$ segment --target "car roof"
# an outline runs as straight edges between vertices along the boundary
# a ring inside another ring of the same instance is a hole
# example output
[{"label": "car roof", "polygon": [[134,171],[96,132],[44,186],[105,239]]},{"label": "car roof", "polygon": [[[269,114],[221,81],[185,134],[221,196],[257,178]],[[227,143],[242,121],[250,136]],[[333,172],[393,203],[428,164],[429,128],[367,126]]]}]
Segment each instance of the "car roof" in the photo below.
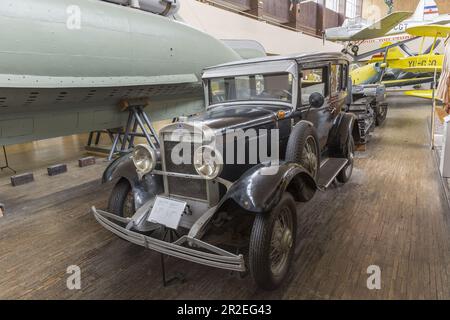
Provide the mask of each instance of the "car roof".
[{"label": "car roof", "polygon": [[311,53],[299,54],[283,56],[270,56],[258,58],[243,60],[236,61],[205,68],[204,70],[208,70],[225,67],[234,66],[244,65],[248,64],[269,62],[274,61],[278,61],[289,60],[293,61],[295,60],[298,64],[324,61],[335,60],[344,60],[349,61],[349,58],[344,54],[340,52],[317,52],[315,53]]}]

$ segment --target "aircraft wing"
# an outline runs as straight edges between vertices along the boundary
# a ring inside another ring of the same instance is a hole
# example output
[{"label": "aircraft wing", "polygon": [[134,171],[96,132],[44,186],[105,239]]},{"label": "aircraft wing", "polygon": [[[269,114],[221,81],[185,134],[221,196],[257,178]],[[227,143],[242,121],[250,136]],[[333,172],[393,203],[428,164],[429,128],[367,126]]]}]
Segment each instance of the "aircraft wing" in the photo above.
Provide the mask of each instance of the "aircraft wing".
[{"label": "aircraft wing", "polygon": [[395,43],[384,47],[382,47],[354,57],[355,62],[356,61],[360,61],[377,54],[386,52],[386,50],[396,47],[401,47],[403,51],[402,46],[419,38],[420,37],[414,37],[409,39],[398,42]]},{"label": "aircraft wing", "polygon": [[[433,94],[431,89],[427,89],[429,90],[415,90],[405,91],[404,94],[408,96],[419,97],[419,98],[428,99],[430,100],[433,99]],[[435,97],[436,99],[437,100],[442,102],[442,99]]]},{"label": "aircraft wing", "polygon": [[407,29],[406,32],[407,33],[414,36],[423,37],[436,37],[445,38],[449,36],[450,34],[450,26],[447,26],[438,24],[431,24],[429,25],[424,25],[412,27]]},{"label": "aircraft wing", "polygon": [[434,79],[434,77],[422,77],[418,78],[403,79],[397,80],[390,80],[382,81],[382,85],[383,84],[387,87],[398,87],[405,86],[414,85],[432,82]]},{"label": "aircraft wing", "polygon": [[443,20],[430,23],[430,25],[446,25],[450,24],[450,19],[445,19],[447,20]]},{"label": "aircraft wing", "polygon": [[398,68],[405,72],[418,73],[433,73],[437,71],[439,74],[442,70],[442,65],[441,65],[437,67],[435,66],[423,66],[407,67]]},{"label": "aircraft wing", "polygon": [[391,30],[397,25],[411,15],[411,12],[394,12],[381,19],[377,21],[373,24],[365,28],[351,36],[348,40],[365,40],[377,38],[382,37]]},{"label": "aircraft wing", "polygon": [[432,90],[411,90],[409,91],[405,91],[404,93],[405,95],[410,96],[422,98],[427,99],[432,99]]}]

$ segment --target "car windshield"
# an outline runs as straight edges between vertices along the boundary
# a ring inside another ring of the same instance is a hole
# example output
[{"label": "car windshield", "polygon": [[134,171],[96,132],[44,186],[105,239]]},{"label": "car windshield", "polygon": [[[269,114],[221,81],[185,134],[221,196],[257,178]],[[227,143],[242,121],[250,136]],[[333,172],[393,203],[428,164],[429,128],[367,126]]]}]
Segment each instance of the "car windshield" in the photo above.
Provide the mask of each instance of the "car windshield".
[{"label": "car windshield", "polygon": [[293,79],[292,73],[280,73],[278,74],[264,74],[252,75],[236,76],[221,78],[214,78],[209,80],[209,101],[211,105],[221,103],[241,101],[260,101],[262,100],[292,103]]}]

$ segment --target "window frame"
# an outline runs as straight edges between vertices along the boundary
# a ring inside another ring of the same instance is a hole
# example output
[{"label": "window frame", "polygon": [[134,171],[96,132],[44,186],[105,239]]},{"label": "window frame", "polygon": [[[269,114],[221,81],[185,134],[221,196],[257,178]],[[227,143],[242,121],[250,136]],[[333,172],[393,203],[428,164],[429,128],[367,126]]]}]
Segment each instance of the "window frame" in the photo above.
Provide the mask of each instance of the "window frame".
[{"label": "window frame", "polygon": [[340,72],[339,77],[339,86],[337,86],[336,92],[339,93],[346,90],[347,88],[347,84],[345,80],[347,78],[346,75],[348,67],[348,64],[340,61],[339,62],[335,62],[330,64],[330,91],[332,88],[331,89],[332,70],[332,66],[335,66],[339,67]]},{"label": "window frame", "polygon": [[340,0],[325,0],[325,6],[326,8],[331,10],[335,12],[339,12]]},{"label": "window frame", "polygon": [[323,77],[322,81],[325,85],[325,90],[324,98],[327,99],[330,97],[330,85],[331,87],[330,79],[331,65],[327,63],[327,64],[308,65],[300,66],[299,79],[298,84],[299,82],[298,93],[299,91],[298,98],[298,109],[305,108],[309,108],[309,104],[303,104],[302,99],[302,95],[303,89],[302,85],[303,81],[303,72],[307,70],[310,70],[323,69]]},{"label": "window frame", "polygon": [[358,13],[358,9],[360,2],[359,0],[346,0],[345,15],[348,19],[349,18],[353,19],[359,16]]}]

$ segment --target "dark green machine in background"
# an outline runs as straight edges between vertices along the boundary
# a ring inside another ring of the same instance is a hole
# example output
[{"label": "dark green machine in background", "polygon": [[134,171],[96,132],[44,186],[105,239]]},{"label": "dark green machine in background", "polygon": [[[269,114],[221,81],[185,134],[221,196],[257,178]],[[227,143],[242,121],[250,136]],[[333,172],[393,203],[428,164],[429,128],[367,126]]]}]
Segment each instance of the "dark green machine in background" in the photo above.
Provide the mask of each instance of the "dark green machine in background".
[{"label": "dark green machine in background", "polygon": [[[128,115],[119,109],[119,101],[143,97],[150,102],[146,110],[152,120],[158,120],[196,113],[204,108],[201,84],[201,70],[208,66],[241,59],[240,55],[229,46],[211,36],[178,21],[175,15],[179,2],[171,0],[158,1],[142,0],[133,2],[134,6],[140,2],[141,8],[120,5],[128,0],[107,2],[98,0],[3,0],[0,9],[0,80],[0,145],[5,145],[123,126]],[[167,6],[158,11],[158,4]],[[145,8],[156,11],[150,13]]]}]

